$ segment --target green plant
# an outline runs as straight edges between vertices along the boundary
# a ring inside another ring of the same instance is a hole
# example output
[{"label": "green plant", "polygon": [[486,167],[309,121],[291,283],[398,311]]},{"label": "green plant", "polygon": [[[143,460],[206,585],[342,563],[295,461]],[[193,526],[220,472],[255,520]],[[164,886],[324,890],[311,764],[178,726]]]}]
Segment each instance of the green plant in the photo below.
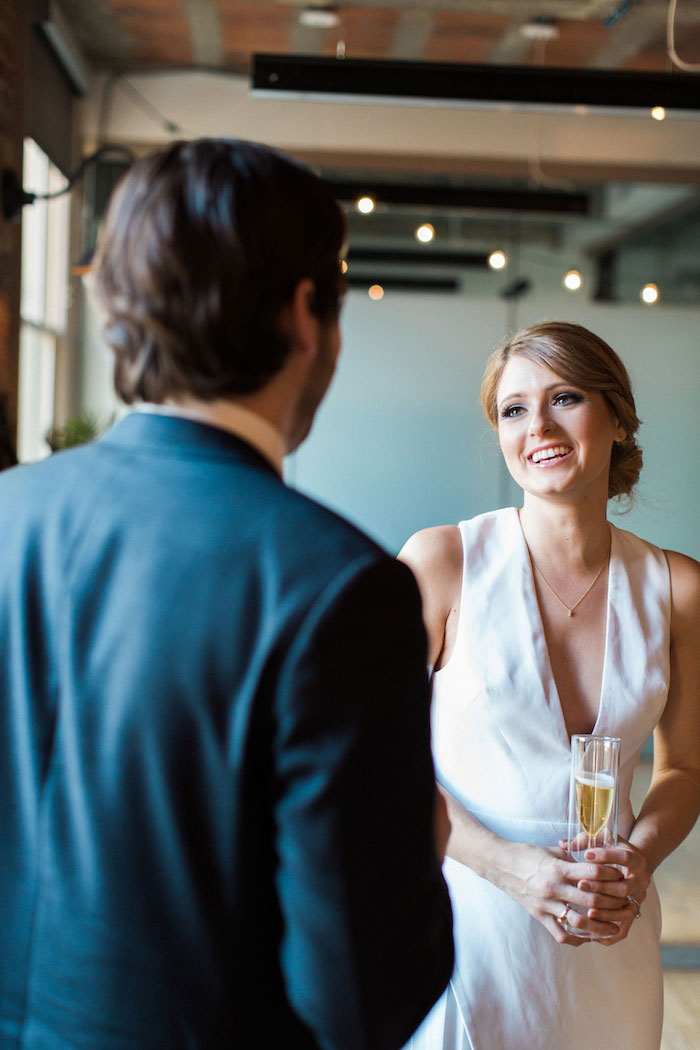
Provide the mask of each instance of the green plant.
[{"label": "green plant", "polygon": [[53,452],[89,442],[96,439],[105,427],[101,426],[96,416],[90,412],[84,412],[76,416],[68,418],[61,426],[54,426],[46,433],[46,441]]}]

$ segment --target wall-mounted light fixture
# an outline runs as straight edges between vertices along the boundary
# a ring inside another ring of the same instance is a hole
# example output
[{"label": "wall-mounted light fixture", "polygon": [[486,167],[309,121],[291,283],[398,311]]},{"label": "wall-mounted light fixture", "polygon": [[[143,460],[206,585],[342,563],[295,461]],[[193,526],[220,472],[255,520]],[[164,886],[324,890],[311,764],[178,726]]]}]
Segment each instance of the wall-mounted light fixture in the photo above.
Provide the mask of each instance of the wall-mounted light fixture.
[{"label": "wall-mounted light fixture", "polygon": [[3,169],[0,178],[0,187],[2,195],[1,206],[2,217],[6,221],[10,222],[18,219],[24,207],[33,203],[37,200],[50,200],[62,196],[70,191],[77,182],[85,173],[88,168],[107,155],[119,155],[131,162],[135,159],[134,154],[129,150],[120,146],[104,146],[99,149],[84,159],[74,173],[67,177],[66,185],[59,190],[51,193],[37,194],[24,190],[17,174],[13,169],[7,168]]}]

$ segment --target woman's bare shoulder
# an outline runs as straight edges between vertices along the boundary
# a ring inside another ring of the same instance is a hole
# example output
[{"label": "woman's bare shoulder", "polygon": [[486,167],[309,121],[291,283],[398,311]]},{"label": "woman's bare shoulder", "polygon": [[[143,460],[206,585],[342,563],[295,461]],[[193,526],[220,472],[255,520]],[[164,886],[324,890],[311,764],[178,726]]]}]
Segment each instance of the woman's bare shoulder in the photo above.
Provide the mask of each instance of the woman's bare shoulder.
[{"label": "woman's bare shoulder", "polygon": [[410,567],[418,578],[437,580],[444,577],[454,578],[455,570],[461,574],[462,552],[461,534],[458,527],[454,525],[444,525],[427,528],[414,533],[408,540],[397,556]]},{"label": "woman's bare shoulder", "polygon": [[676,623],[692,627],[696,632],[700,619],[700,562],[690,556],[674,551],[664,551],[668,563],[671,582],[672,608],[673,619]]},{"label": "woman's bare shoulder", "polygon": [[672,550],[664,550],[671,572],[689,580],[695,579],[696,581],[700,581],[700,561],[688,555]]}]

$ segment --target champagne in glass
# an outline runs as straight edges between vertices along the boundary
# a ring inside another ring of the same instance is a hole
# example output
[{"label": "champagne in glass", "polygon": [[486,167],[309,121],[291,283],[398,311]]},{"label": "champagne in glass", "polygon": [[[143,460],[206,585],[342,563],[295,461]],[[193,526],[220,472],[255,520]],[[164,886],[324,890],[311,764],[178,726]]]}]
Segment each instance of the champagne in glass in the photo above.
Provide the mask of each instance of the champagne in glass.
[{"label": "champagne in glass", "polygon": [[610,773],[602,772],[597,775],[592,773],[579,771],[575,780],[575,785],[578,821],[592,841],[606,826],[611,813],[615,791],[615,779]]},{"label": "champagne in glass", "polygon": [[[568,850],[572,861],[582,861],[587,849],[599,846],[613,846],[617,845],[618,793],[619,787],[618,778],[620,739],[589,735],[574,735],[571,739],[571,762],[568,829]],[[601,939],[599,935],[590,934],[568,924],[565,919],[561,921],[562,927],[576,936],[591,939]]]}]

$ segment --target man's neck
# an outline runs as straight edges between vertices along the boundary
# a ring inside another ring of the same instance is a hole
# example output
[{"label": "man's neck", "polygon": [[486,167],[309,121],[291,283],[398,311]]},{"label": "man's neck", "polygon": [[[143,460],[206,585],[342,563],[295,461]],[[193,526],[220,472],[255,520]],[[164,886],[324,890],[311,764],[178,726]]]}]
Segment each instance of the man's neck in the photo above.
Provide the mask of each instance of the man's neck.
[{"label": "man's neck", "polygon": [[285,452],[285,443],[283,435],[273,422],[260,411],[258,407],[240,400],[221,399],[212,401],[204,401],[186,396],[177,399],[169,400],[161,405],[141,405],[141,410],[173,415],[214,426],[234,434],[253,446],[274,466],[278,473],[282,476],[282,465]]}]

